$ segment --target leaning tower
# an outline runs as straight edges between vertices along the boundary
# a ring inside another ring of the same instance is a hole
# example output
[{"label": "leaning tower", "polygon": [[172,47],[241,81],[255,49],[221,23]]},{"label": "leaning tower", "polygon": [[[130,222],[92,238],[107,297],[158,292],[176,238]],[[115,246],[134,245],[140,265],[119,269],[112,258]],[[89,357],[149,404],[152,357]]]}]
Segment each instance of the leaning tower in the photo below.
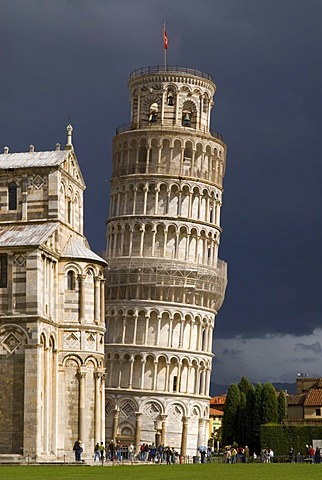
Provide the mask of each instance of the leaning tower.
[{"label": "leaning tower", "polygon": [[135,70],[130,76],[131,122],[118,127],[113,142],[113,170],[111,183],[110,210],[107,225],[107,259],[109,266],[107,277],[107,327],[106,350],[107,369],[106,390],[106,439],[120,440],[123,445],[133,442],[137,448],[142,442],[170,445],[184,455],[195,455],[198,446],[206,444],[208,437],[209,393],[212,358],[212,341],[216,315],[223,301],[227,281],[226,264],[217,258],[221,232],[220,223],[220,210],[222,202],[222,185],[225,169],[226,147],[220,134],[210,130],[210,114],[216,87],[210,74],[184,67],[155,66]]}]

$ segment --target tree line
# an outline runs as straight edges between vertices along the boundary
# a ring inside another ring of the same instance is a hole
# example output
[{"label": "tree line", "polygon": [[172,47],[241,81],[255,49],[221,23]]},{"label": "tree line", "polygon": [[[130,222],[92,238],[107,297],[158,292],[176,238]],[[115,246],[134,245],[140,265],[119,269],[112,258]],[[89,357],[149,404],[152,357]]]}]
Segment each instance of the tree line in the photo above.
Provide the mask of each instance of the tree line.
[{"label": "tree line", "polygon": [[283,390],[277,393],[273,385],[269,381],[263,385],[259,383],[255,386],[246,378],[243,376],[238,385],[232,384],[229,386],[224,407],[224,413],[222,423],[222,442],[223,446],[232,445],[236,444],[243,447],[248,446],[251,453],[255,452],[259,454],[261,450],[260,426],[264,424],[281,424],[286,417],[287,407],[287,402],[285,393]]}]

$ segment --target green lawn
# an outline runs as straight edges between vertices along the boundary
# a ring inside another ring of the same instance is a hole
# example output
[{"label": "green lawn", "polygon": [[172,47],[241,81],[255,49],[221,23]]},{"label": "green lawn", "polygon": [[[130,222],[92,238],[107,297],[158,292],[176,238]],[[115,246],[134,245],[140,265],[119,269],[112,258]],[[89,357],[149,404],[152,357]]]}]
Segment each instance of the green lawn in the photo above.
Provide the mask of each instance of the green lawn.
[{"label": "green lawn", "polygon": [[234,465],[218,464],[194,464],[190,465],[162,465],[104,466],[12,466],[0,465],[0,478],[5,480],[18,479],[38,479],[45,480],[49,479],[80,480],[86,479],[101,480],[196,480],[309,480],[322,479],[322,465],[300,464],[238,464]]}]

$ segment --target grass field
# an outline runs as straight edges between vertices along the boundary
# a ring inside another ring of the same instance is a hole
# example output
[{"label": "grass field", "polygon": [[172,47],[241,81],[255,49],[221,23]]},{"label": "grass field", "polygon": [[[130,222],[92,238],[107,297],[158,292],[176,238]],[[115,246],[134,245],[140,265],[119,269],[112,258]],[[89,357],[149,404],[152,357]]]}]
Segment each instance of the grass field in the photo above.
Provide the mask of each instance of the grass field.
[{"label": "grass field", "polygon": [[153,480],[273,480],[322,480],[322,465],[300,464],[238,464],[234,465],[218,464],[193,464],[191,465],[163,465],[101,466],[0,466],[0,478],[4,480],[17,480],[24,479],[47,480],[51,479],[76,480]]}]

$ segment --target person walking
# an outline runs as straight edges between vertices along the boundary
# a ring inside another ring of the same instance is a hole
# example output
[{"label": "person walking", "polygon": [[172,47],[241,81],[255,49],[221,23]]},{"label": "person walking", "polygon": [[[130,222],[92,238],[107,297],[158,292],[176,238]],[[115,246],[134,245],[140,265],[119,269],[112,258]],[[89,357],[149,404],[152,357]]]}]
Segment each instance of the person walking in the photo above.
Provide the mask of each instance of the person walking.
[{"label": "person walking", "polygon": [[94,448],[94,461],[98,460],[99,462],[100,458],[100,446],[98,442],[97,442]]}]

